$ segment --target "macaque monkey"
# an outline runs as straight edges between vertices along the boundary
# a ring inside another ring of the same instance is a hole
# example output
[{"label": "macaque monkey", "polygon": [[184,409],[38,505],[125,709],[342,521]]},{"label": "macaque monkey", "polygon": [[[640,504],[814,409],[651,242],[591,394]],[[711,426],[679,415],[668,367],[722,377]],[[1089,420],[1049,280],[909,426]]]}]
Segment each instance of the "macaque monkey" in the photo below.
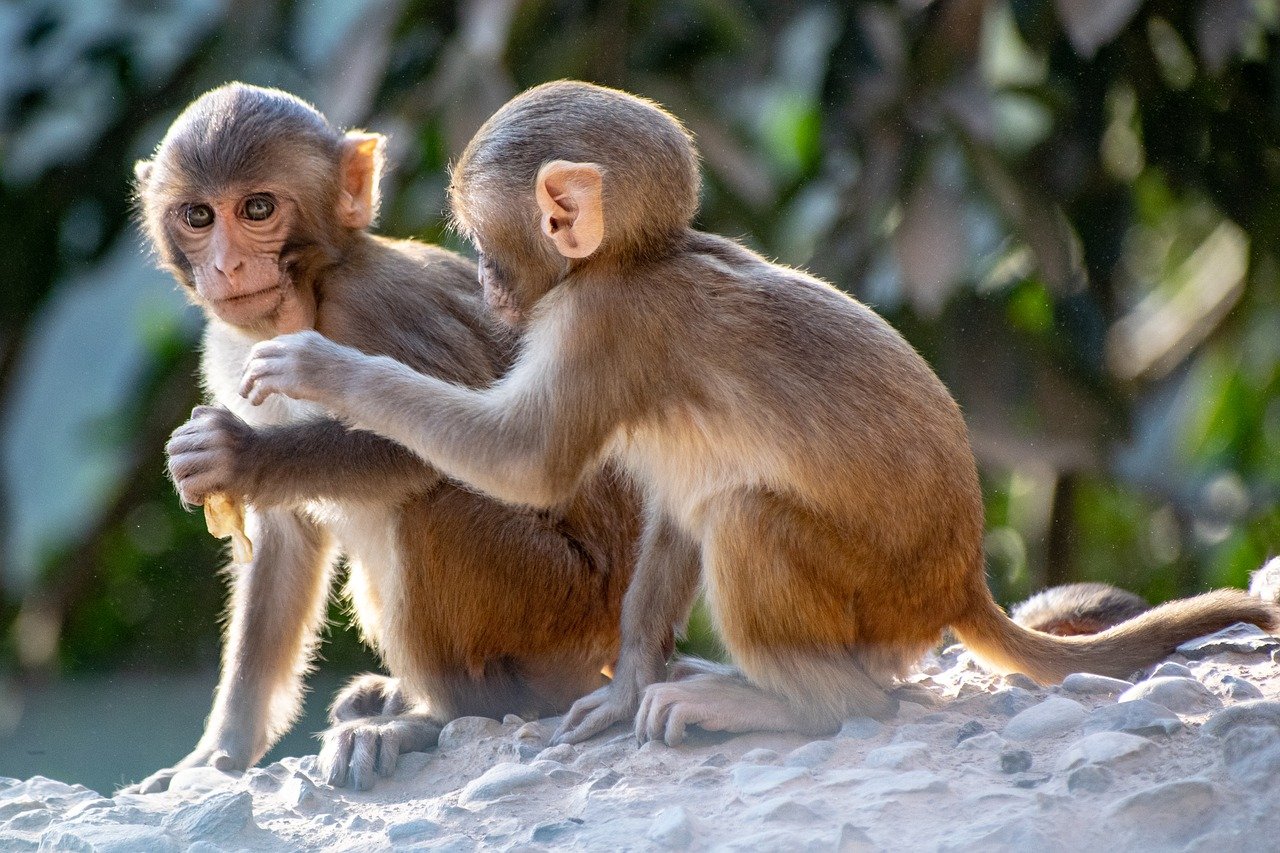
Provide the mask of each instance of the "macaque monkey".
[{"label": "macaque monkey", "polygon": [[[617,722],[633,719],[637,738],[679,743],[690,725],[718,731],[792,730],[829,734],[849,715],[891,713],[889,689],[950,626],[987,666],[1052,683],[1077,670],[1123,676],[1167,654],[1180,642],[1241,620],[1274,629],[1278,609],[1231,589],[1167,604],[1092,637],[1059,637],[1024,629],[994,603],[984,579],[982,497],[962,414],[930,367],[896,331],[866,306],[803,272],[775,265],[733,241],[693,230],[700,178],[693,141],[678,121],[648,100],[583,83],[559,82],[536,87],[510,101],[482,127],[453,168],[450,196],[455,223],[481,251],[480,274],[493,303],[524,318],[522,346],[510,373],[484,389],[464,386],[305,332],[255,345],[240,390],[253,405],[273,405],[280,395],[317,403],[355,427],[393,438],[443,472],[500,499],[536,507],[558,505],[604,463],[617,463],[640,486],[645,506],[639,563],[623,604],[621,652],[613,681],[575,703],[555,738],[579,742]],[[667,681],[665,638],[686,615],[700,583],[735,669],[685,664]]]},{"label": "macaque monkey", "polygon": [[1134,618],[1151,609],[1151,605],[1138,595],[1105,583],[1086,582],[1056,586],[1041,591],[1011,609],[1010,618],[1021,626],[1038,631],[1063,636],[1095,634]]},{"label": "macaque monkey", "polygon": [[167,444],[169,471],[184,503],[199,504],[220,493],[246,505],[252,561],[231,568],[232,592],[221,677],[205,733],[190,756],[136,786],[141,791],[164,790],[178,768],[205,765],[239,771],[257,762],[297,716],[305,673],[324,617],[333,563],[340,552],[350,564],[347,587],[363,637],[376,648],[393,677],[363,676],[338,696],[320,755],[329,782],[365,788],[394,768],[399,753],[433,746],[443,723],[462,715],[553,715],[606,681],[600,672],[617,658],[621,599],[633,567],[641,511],[634,491],[606,469],[538,510],[510,507],[459,485],[393,441],[343,426],[321,407],[281,398],[253,407],[236,393],[251,346],[284,332],[312,329],[371,356],[385,355],[458,387],[486,387],[507,370],[514,352],[511,333],[488,316],[472,262],[436,247],[367,234],[378,208],[384,139],[376,134],[336,131],[314,108],[283,92],[231,83],[199,98],[173,123],[154,157],[136,167],[141,216],[161,262],[207,315],[201,374],[212,405],[199,407]]}]

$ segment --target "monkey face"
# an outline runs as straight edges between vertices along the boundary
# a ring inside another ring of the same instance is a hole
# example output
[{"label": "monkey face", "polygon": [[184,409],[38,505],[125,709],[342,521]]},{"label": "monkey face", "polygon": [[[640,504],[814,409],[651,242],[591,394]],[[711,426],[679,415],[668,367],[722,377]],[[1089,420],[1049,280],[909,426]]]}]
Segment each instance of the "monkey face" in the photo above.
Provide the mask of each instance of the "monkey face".
[{"label": "monkey face", "polygon": [[523,313],[517,297],[498,264],[489,256],[481,252],[478,264],[478,275],[482,288],[485,301],[491,311],[504,323],[517,328],[523,320]]},{"label": "monkey face", "polygon": [[285,298],[289,283],[281,258],[293,217],[293,204],[282,192],[265,190],[184,200],[170,208],[168,227],[172,238],[190,266],[197,299],[223,321],[240,327],[257,326],[270,321]]}]

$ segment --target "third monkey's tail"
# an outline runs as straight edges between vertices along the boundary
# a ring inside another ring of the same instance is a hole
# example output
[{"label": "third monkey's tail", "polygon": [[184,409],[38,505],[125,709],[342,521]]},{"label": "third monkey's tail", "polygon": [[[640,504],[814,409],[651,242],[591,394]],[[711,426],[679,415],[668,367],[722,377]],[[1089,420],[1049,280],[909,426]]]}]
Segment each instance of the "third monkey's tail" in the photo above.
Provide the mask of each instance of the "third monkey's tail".
[{"label": "third monkey's tail", "polygon": [[1221,630],[1237,622],[1247,622],[1273,634],[1280,629],[1280,607],[1235,589],[1218,590],[1186,599],[1166,603],[1096,635],[1062,637],[1039,632],[1017,625],[999,608],[983,585],[969,614],[952,626],[964,645],[985,664],[1001,672],[1021,672],[1042,683],[1057,683],[1070,673],[1085,672],[1121,678],[1169,656],[1182,642]]}]

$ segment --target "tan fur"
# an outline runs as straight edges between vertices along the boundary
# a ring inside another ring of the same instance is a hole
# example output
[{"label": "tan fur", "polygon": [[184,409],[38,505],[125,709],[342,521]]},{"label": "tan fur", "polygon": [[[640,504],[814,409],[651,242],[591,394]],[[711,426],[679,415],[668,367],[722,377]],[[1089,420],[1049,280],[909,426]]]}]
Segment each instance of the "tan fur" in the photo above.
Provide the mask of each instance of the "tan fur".
[{"label": "tan fur", "polygon": [[[341,229],[314,206],[332,203],[329,218],[366,222],[377,210],[376,179],[383,154],[379,136],[336,133],[316,113],[285,94],[236,85],[212,92],[189,109],[159,149],[155,165],[138,168],[146,224],[163,260],[209,314],[202,369],[209,397],[230,411],[202,408],[169,442],[171,472],[183,498],[197,503],[208,492],[225,491],[249,502],[249,528],[258,553],[235,577],[222,675],[206,733],[196,751],[179,764],[241,769],[257,761],[298,715],[303,675],[316,643],[336,551],[346,554],[350,568],[348,587],[361,629],[398,682],[369,678],[354,683],[334,706],[334,745],[325,740],[330,781],[369,785],[367,737],[382,742],[379,773],[395,767],[390,735],[399,732],[398,749],[432,744],[441,724],[462,714],[540,716],[564,711],[573,700],[604,683],[600,671],[616,659],[621,602],[632,568],[640,515],[633,490],[608,470],[586,479],[582,488],[547,510],[514,509],[447,480],[397,444],[338,424],[318,405],[277,398],[266,406],[252,407],[235,392],[249,347],[281,330],[278,312],[237,325],[223,319],[203,295],[202,279],[219,292],[256,291],[260,279],[183,251],[194,239],[174,217],[184,204],[208,200],[234,240],[241,195],[272,179],[281,218],[271,220],[297,262],[271,261],[287,271],[282,299],[311,305],[310,325],[332,339],[469,388],[487,386],[507,370],[513,355],[510,333],[487,317],[471,262],[438,248]],[[216,164],[225,140],[214,130],[230,126],[265,137],[234,140],[238,153],[256,169],[243,181]],[[304,173],[283,181],[260,163],[291,143],[303,151]],[[161,791],[174,771],[164,770],[139,788]],[[183,163],[199,163],[208,182],[203,186]],[[255,120],[256,112],[288,117],[274,125]],[[328,157],[328,171],[318,175],[315,160]],[[350,712],[364,707],[368,720]]]},{"label": "tan fur", "polygon": [[[634,477],[645,496],[648,531],[637,574],[623,606],[623,648],[614,682],[574,705],[559,736],[576,742],[638,711],[637,735],[677,742],[689,724],[712,729],[790,728],[831,732],[847,714],[887,712],[893,705],[884,690],[951,626],[989,665],[1051,682],[1079,670],[1123,675],[1168,653],[1172,644],[1241,619],[1276,628],[1277,609],[1229,591],[1169,604],[1093,638],[1060,638],[1028,631],[1012,623],[992,601],[983,577],[983,503],[960,409],[922,358],[879,315],[822,281],[769,262],[732,241],[695,231],[688,224],[698,193],[694,147],[681,125],[650,102],[588,84],[556,83],[532,89],[503,107],[478,133],[455,168],[451,196],[459,226],[484,249],[489,289],[511,293],[523,312],[526,334],[513,370],[489,388],[476,390],[415,374],[385,359],[370,359],[311,334],[287,336],[255,346],[241,391],[258,404],[279,393],[319,402],[354,425],[394,438],[446,472],[504,500],[552,506],[608,460]],[[662,685],[662,627],[680,619],[694,594],[698,555],[711,608],[726,646],[747,679],[712,671]],[[547,202],[556,192],[536,186],[545,163],[591,164],[602,177],[604,237],[596,252],[581,259],[555,249],[575,242],[575,221],[589,222],[590,192],[575,198],[576,215]],[[539,216],[557,217],[557,241],[538,228]]]}]

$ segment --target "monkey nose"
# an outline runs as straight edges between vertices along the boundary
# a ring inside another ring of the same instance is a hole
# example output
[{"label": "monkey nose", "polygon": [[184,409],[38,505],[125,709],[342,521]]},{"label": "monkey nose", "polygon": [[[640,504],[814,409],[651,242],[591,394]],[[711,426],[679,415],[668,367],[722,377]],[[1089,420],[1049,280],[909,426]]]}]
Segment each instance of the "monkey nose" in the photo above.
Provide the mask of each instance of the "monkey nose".
[{"label": "monkey nose", "polygon": [[214,260],[214,264],[218,271],[228,276],[235,274],[244,264],[243,256],[238,253],[228,252],[217,254]]}]

